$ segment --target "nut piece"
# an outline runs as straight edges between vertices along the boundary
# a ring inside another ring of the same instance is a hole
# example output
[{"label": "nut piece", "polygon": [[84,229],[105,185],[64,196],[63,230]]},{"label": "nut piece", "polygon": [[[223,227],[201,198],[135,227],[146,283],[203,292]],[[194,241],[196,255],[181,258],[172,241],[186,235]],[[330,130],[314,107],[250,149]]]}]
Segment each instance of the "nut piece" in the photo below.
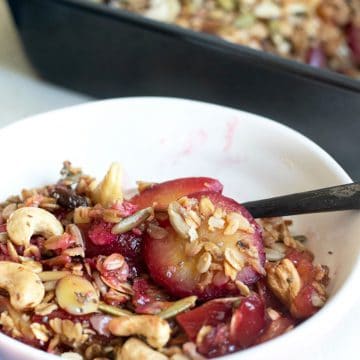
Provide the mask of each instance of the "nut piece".
[{"label": "nut piece", "polygon": [[134,316],[124,316],[115,318],[109,322],[108,327],[109,331],[114,335],[119,336],[126,336],[139,335],[144,336],[146,340],[149,345],[155,348],[162,348],[169,340],[171,331],[168,322],[164,320],[158,316],[154,315],[136,315]]},{"label": "nut piece", "polygon": [[64,233],[62,224],[58,221],[54,215],[44,209],[32,207],[23,207],[12,213],[7,222],[7,231],[10,238],[13,243],[20,246],[22,245],[26,247],[30,244],[31,237],[36,234],[40,234],[46,238],[53,236],[58,236]]},{"label": "nut piece", "polygon": [[92,197],[95,203],[100,203],[102,206],[107,207],[115,202],[121,203],[123,201],[122,184],[122,170],[120,164],[116,163],[113,163],[104,178],[101,182],[95,189],[93,192]]},{"label": "nut piece", "polygon": [[99,297],[93,285],[87,280],[79,276],[73,275],[69,275],[62,278],[58,283],[56,287],[56,298],[58,305],[69,313],[75,315],[82,315],[92,313],[97,311],[99,302]]},{"label": "nut piece", "polygon": [[25,266],[15,263],[7,261],[0,261],[0,288],[5,289],[9,293],[11,305],[17,310],[21,311],[33,308],[40,304],[45,294],[45,289],[38,275]]},{"label": "nut piece", "polygon": [[299,292],[301,288],[301,280],[296,268],[292,262],[288,259],[283,259],[278,263],[273,266],[269,267],[267,275],[267,282],[270,288],[279,299],[279,300],[290,308],[293,301]]},{"label": "nut piece", "polygon": [[151,360],[166,360],[169,358],[163,354],[152,349],[139,339],[133,338],[129,338],[124,344],[121,349],[121,353],[120,358],[122,360],[138,360],[142,359]]}]

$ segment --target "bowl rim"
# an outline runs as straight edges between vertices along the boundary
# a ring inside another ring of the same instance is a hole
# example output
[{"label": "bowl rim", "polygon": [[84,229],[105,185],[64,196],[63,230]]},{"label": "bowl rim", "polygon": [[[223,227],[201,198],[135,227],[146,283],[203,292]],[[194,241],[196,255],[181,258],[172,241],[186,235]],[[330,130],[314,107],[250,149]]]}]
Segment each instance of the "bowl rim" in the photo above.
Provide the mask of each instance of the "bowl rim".
[{"label": "bowl rim", "polygon": [[[142,104],[158,102],[159,105],[165,103],[179,105],[178,104],[211,108],[217,108],[224,111],[232,111],[238,114],[245,114],[251,118],[251,121],[265,126],[274,127],[290,134],[296,137],[308,147],[315,155],[321,159],[333,173],[336,176],[344,183],[353,181],[346,172],[334,159],[334,158],[314,142],[299,132],[287,126],[266,117],[229,107],[193,100],[170,97],[126,97],[103,100],[92,101],[77,105],[66,107],[27,117],[0,128],[0,138],[8,131],[14,131],[28,123],[42,121],[47,118],[64,113],[78,111],[88,111],[94,107],[99,108],[111,106],[119,106],[119,108],[125,104],[130,104],[137,107],[140,102]],[[337,292],[327,302],[325,307],[289,332],[269,341],[238,352],[219,357],[218,359],[234,360],[240,356],[254,356],[255,360],[265,353],[272,353],[278,349],[297,343],[299,338],[309,338],[309,334],[313,334],[316,327],[316,323],[322,322],[328,324],[329,330],[333,329],[335,325],[352,305],[357,301],[357,296],[345,296],[354,292],[354,285],[356,285],[356,278],[360,278],[360,256],[358,255],[356,262],[345,282],[341,286]],[[0,331],[0,344],[8,344],[20,348],[23,353],[30,351],[40,359],[55,359],[59,357],[33,347],[4,334]]]}]

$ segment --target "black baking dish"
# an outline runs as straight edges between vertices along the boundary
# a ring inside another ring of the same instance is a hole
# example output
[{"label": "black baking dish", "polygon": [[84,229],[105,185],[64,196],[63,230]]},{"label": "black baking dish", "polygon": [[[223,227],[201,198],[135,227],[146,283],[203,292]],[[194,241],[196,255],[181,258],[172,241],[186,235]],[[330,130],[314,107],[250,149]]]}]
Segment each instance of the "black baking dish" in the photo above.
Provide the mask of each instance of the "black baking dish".
[{"label": "black baking dish", "polygon": [[354,177],[360,178],[360,167],[358,163],[360,152],[360,82],[326,70],[314,69],[308,66],[227,42],[215,37],[144,18],[140,16],[93,3],[88,0],[8,0],[11,9],[29,59],[42,77],[57,84],[101,98],[124,96],[175,96],[203,100],[230,106],[267,116],[289,125],[308,135],[336,157]]}]

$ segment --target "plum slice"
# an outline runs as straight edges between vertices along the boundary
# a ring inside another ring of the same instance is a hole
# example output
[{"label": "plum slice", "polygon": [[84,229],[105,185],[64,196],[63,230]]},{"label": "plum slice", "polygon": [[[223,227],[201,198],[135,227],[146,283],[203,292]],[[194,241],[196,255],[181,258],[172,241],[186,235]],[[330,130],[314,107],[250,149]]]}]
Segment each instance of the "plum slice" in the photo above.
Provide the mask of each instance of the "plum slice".
[{"label": "plum slice", "polygon": [[149,233],[145,235],[144,250],[144,258],[152,279],[159,285],[163,286],[169,293],[176,297],[195,295],[201,300],[206,300],[218,297],[235,295],[239,294],[238,285],[249,285],[257,281],[265,273],[264,266],[265,259],[260,229],[246,209],[233,200],[213,192],[200,192],[182,198],[178,201],[170,203],[168,211],[170,224],[162,226],[164,236],[155,238]]},{"label": "plum slice", "polygon": [[223,185],[218,180],[206,177],[190,177],[186,178],[180,178],[152,185],[144,190],[139,194],[130,199],[130,202],[138,206],[139,209],[153,206],[157,210],[161,210],[166,211],[169,203],[189,194],[202,191],[212,191],[221,193],[223,189]]}]

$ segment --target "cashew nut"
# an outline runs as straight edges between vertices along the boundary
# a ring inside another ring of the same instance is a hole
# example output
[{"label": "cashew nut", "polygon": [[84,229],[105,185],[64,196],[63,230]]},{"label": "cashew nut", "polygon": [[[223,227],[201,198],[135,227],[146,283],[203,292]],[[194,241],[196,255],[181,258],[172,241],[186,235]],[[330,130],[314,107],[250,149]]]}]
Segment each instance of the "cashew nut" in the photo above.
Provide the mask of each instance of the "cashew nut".
[{"label": "cashew nut", "polygon": [[122,169],[119,163],[113,163],[104,178],[98,186],[94,190],[92,194],[92,199],[95,203],[99,203],[103,206],[106,207],[117,201],[122,202],[123,200],[122,185]]},{"label": "cashew nut", "polygon": [[9,293],[11,305],[16,309],[21,311],[36,307],[37,305],[41,303],[45,293],[44,285],[43,285],[39,276],[28,268],[20,264],[7,261],[0,261],[0,288],[5,289]]},{"label": "cashew nut", "polygon": [[270,288],[279,299],[283,303],[290,308],[295,298],[299,292],[301,288],[301,280],[297,270],[293,263],[288,259],[283,259],[278,263],[268,268],[267,281]]},{"label": "cashew nut", "polygon": [[124,344],[121,349],[119,358],[122,360],[138,360],[142,359],[151,360],[167,360],[168,357],[161,353],[152,349],[139,339],[133,338],[129,338]]},{"label": "cashew nut", "polygon": [[119,336],[125,336],[140,335],[144,336],[146,340],[149,345],[155,348],[162,348],[169,340],[171,331],[168,322],[155,315],[136,315],[134,316],[123,316],[115,318],[109,322],[108,327],[109,331],[114,335]]},{"label": "cashew nut", "polygon": [[12,213],[7,222],[7,232],[12,242],[17,245],[24,245],[26,248],[30,243],[31,237],[36,234],[40,234],[47,238],[56,235],[58,236],[63,234],[63,227],[53,214],[43,209],[34,207],[23,207]]}]

